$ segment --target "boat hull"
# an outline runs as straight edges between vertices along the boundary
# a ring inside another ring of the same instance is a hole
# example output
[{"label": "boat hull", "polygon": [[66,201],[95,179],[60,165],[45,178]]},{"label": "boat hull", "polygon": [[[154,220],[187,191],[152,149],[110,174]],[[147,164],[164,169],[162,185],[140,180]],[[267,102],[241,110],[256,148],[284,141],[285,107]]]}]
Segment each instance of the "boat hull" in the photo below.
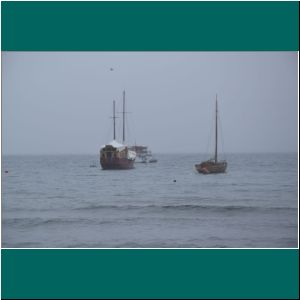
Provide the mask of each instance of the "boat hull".
[{"label": "boat hull", "polygon": [[134,160],[126,158],[100,158],[100,164],[103,170],[121,170],[130,169],[134,168]]},{"label": "boat hull", "polygon": [[133,169],[135,160],[136,156],[136,153],[132,151],[128,150],[126,146],[119,144],[114,141],[110,144],[106,145],[100,149],[100,164],[103,170]]},{"label": "boat hull", "polygon": [[157,161],[157,159],[151,159],[150,158],[149,163],[156,163]]},{"label": "boat hull", "polygon": [[225,173],[226,171],[227,166],[227,162],[217,162],[217,163],[209,161],[210,162],[204,162],[200,164],[196,164],[195,167],[198,172],[202,174],[210,174]]}]

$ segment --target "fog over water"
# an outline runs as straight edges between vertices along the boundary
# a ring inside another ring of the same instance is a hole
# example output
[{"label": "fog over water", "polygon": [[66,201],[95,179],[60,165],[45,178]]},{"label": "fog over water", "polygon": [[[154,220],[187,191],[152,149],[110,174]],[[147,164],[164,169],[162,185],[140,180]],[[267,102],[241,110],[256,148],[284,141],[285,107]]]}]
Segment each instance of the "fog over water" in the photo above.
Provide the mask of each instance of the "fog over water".
[{"label": "fog over water", "polygon": [[[134,248],[295,248],[298,244],[298,102],[298,54],[294,52],[2,52],[2,242],[3,247],[27,248],[44,247],[103,248],[109,247]],[[102,171],[99,162],[99,147],[112,140],[112,101],[116,100],[118,116],[117,123],[117,140],[121,142],[121,115],[122,93],[125,88],[127,102],[126,135],[128,144],[148,145],[159,162],[152,164],[135,164],[135,168],[130,170]],[[196,172],[193,165],[209,158],[208,154],[213,151],[215,98],[217,93],[220,116],[220,158],[228,161],[227,173],[215,175],[203,175]]]},{"label": "fog over water", "polygon": [[[112,140],[112,101],[117,100],[117,110],[121,111],[122,90],[126,90],[127,107],[128,143],[147,144],[153,152],[204,153],[208,151],[209,139],[212,132],[215,95],[218,95],[224,151],[228,153],[249,152],[296,152],[298,139],[297,125],[298,113],[297,76],[298,54],[294,52],[2,52],[2,150],[4,154],[23,154],[98,153],[100,146]],[[121,118],[118,118],[118,132],[120,137]]]}]

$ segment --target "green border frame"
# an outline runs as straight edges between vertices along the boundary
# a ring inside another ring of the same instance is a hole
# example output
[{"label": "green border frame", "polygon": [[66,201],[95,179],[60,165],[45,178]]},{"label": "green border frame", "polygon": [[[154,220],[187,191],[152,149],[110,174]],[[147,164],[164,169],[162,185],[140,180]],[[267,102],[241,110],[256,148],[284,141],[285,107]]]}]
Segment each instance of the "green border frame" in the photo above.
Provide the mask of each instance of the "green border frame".
[{"label": "green border frame", "polygon": [[[1,2],[2,23],[2,51],[299,51],[299,2]],[[35,298],[91,298],[178,298],[277,298],[296,299],[299,295],[299,249],[240,250],[196,249],[118,249],[75,249],[71,250],[59,249],[1,249],[2,299]]]},{"label": "green border frame", "polygon": [[268,50],[277,51],[299,51],[299,2],[188,2],[184,1],[172,2],[76,2],[7,2],[2,3],[2,51],[264,51]]},{"label": "green border frame", "polygon": [[298,299],[299,260],[298,250],[238,250],[230,249],[220,250],[174,249],[170,250],[156,249],[120,249],[86,250],[82,249],[66,250],[45,250],[2,250],[2,291],[4,299],[29,298],[58,298],[91,299],[96,298],[119,299],[155,299],[197,299],[201,298],[212,299],[252,299],[256,298],[283,299]]}]

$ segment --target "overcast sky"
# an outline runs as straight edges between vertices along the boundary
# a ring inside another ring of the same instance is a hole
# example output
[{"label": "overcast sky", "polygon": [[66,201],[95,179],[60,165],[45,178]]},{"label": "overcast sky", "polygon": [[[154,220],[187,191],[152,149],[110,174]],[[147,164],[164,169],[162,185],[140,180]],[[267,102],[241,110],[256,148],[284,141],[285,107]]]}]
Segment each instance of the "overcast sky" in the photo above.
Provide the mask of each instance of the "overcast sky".
[{"label": "overcast sky", "polygon": [[[2,154],[25,154],[98,153],[100,146],[112,140],[112,101],[117,100],[117,110],[121,112],[122,90],[126,90],[127,109],[128,143],[148,145],[153,152],[178,152],[205,153],[211,148],[210,137],[212,137],[215,95],[218,95],[223,145],[225,153],[238,152],[296,152],[298,143],[298,70],[298,56],[296,52],[2,52]],[[118,121],[117,140],[121,141],[121,117]]]}]

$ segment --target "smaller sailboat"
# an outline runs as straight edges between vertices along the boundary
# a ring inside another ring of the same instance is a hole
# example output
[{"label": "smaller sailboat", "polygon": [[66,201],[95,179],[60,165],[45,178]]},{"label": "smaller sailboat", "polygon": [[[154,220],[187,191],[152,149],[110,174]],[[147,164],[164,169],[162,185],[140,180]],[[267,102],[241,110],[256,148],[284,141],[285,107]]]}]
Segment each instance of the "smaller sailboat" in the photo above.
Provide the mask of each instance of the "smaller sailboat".
[{"label": "smaller sailboat", "polygon": [[218,161],[218,106],[217,97],[216,95],[216,99],[215,124],[215,149],[214,158],[211,159],[200,163],[195,165],[196,170],[200,173],[205,174],[207,174],[226,173],[227,163],[225,160]]}]

